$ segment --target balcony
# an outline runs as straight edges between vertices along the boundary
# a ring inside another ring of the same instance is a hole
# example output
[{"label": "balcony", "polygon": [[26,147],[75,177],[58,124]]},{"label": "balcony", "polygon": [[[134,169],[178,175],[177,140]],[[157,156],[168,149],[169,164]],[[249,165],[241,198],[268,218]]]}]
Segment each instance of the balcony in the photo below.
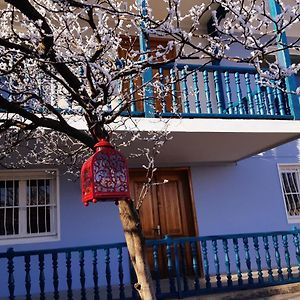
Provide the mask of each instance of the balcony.
[{"label": "balcony", "polygon": [[[135,121],[126,120],[125,124],[115,126],[117,130],[124,132],[129,131],[140,131],[141,135],[145,137],[152,131],[161,132],[168,130],[172,139],[165,144],[157,160],[161,165],[168,165],[202,163],[228,163],[235,162],[300,137],[299,104],[299,99],[296,95],[282,92],[287,82],[274,82],[274,87],[265,86],[261,84],[262,79],[253,68],[246,67],[190,64],[168,64],[160,68],[146,71],[143,78],[137,78],[131,77],[125,85],[124,91],[131,96],[131,105],[123,115],[125,117],[130,115]],[[141,141],[133,142],[135,149],[148,146]],[[147,94],[144,101],[139,101],[141,90]],[[137,164],[143,163],[137,160]]]}]

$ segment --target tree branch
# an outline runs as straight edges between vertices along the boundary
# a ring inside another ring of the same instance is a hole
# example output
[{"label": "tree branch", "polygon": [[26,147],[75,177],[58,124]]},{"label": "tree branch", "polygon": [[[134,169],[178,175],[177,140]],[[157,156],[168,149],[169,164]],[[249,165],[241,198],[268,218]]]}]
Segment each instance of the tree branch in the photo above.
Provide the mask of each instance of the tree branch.
[{"label": "tree branch", "polygon": [[77,129],[71,126],[65,122],[58,121],[50,118],[44,117],[38,117],[37,115],[30,112],[24,108],[20,107],[17,103],[7,101],[5,98],[0,95],[0,108],[4,109],[8,113],[14,113],[30,121],[37,126],[52,129],[59,132],[64,133],[80,141],[92,149],[95,143],[94,139],[83,131]]}]

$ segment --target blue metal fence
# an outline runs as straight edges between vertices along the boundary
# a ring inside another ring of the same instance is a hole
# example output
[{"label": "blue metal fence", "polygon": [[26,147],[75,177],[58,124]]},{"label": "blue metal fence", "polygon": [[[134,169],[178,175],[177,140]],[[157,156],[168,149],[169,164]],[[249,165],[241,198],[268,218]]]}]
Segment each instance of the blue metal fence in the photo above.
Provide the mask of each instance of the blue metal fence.
[{"label": "blue metal fence", "polygon": [[[296,282],[300,282],[300,245],[299,232],[296,228],[290,231],[281,231],[275,232],[180,238],[173,239],[169,237],[159,240],[147,241],[148,254],[158,298],[183,297],[210,293],[262,287]],[[108,299],[135,299],[139,297],[133,287],[134,275],[128,259],[128,255],[125,243],[103,245],[30,251],[15,251],[10,248],[6,253],[0,253],[0,299],[15,299],[16,295],[24,295],[19,299],[99,299],[104,297]]]}]

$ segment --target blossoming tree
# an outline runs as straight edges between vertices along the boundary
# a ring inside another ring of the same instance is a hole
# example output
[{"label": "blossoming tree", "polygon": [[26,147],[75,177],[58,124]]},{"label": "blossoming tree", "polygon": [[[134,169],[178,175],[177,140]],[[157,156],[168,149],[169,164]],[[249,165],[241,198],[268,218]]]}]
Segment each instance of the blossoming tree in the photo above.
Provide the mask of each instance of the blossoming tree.
[{"label": "blossoming tree", "polygon": [[[278,86],[281,90],[298,93],[289,78],[299,70],[299,65],[290,63],[287,50],[299,51],[299,37],[287,42],[285,32],[297,25],[300,14],[300,6],[297,0],[287,6],[284,1],[228,0],[213,0],[200,3],[191,1],[167,0],[162,1],[163,12],[158,16],[156,11],[146,7],[146,0],[137,1],[99,0],[6,0],[0,2],[0,105],[1,163],[7,167],[18,167],[30,164],[65,164],[72,173],[90,152],[99,138],[107,138],[114,133],[108,129],[119,119],[130,118],[133,106],[148,102],[153,106],[153,98],[168,94],[175,79],[166,74],[163,85],[160,80],[162,74],[153,71],[167,64],[187,60],[200,60],[205,64],[222,60],[253,65],[261,75],[261,84],[271,86],[285,80],[287,84]],[[133,265],[137,275],[138,282],[136,286],[142,299],[154,299],[155,295],[151,282],[151,276],[145,259],[143,239],[138,215],[132,202],[119,201],[120,216]],[[164,42],[148,47],[152,37],[164,38]],[[114,137],[126,143],[133,137],[126,138],[118,134]],[[241,55],[233,55],[233,47],[243,50]],[[153,170],[153,160],[150,160],[149,175]],[[279,59],[269,60],[274,54],[278,54]],[[83,125],[82,129],[75,125],[79,122]],[[203,30],[204,25],[209,25],[207,30]],[[134,79],[138,84],[132,85]]]}]

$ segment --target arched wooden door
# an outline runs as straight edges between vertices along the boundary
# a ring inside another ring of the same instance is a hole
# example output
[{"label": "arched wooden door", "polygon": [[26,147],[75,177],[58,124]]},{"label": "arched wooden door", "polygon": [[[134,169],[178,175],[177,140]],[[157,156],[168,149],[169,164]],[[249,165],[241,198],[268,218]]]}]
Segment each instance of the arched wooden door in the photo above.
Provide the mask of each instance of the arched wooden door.
[{"label": "arched wooden door", "polygon": [[[170,169],[166,170],[160,170],[156,171],[153,181],[154,183],[144,198],[140,211],[139,210],[143,232],[146,239],[162,239],[166,234],[174,238],[186,236],[195,236],[196,232],[190,189],[189,184],[188,170],[184,169]],[[141,193],[143,185],[146,181],[145,172],[141,170],[130,170],[130,179],[131,191],[133,199],[137,201]],[[163,274],[166,269],[166,261],[162,258],[164,249],[160,249],[160,269]],[[153,261],[151,249],[150,248],[148,255],[150,266],[153,270]]]}]

